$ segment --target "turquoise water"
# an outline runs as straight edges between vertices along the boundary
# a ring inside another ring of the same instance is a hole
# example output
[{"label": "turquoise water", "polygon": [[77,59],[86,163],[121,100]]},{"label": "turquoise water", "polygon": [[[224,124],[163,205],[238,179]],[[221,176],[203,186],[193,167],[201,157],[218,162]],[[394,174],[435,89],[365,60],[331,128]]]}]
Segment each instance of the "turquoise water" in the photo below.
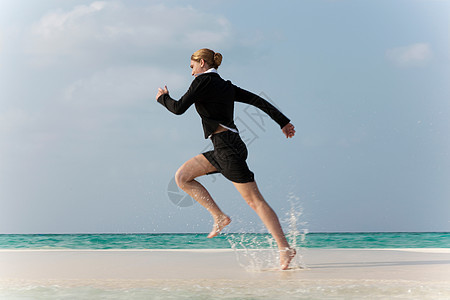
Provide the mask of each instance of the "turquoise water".
[{"label": "turquoise water", "polygon": [[[269,234],[235,233],[222,234],[212,239],[205,238],[207,234],[200,234],[6,234],[0,235],[0,249],[218,249],[241,248],[273,248],[275,243]],[[450,248],[450,233],[445,233],[315,233],[288,235],[291,244],[296,247],[313,248]]]}]

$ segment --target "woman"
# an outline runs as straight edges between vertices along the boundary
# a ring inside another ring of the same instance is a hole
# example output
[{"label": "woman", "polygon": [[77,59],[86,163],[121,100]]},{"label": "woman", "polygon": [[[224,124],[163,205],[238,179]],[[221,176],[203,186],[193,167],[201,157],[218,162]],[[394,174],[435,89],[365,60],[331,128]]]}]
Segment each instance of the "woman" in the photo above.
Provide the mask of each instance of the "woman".
[{"label": "woman", "polygon": [[247,154],[247,149],[240,137],[233,119],[235,101],[246,103],[257,107],[262,110],[278,123],[287,138],[293,137],[295,133],[294,127],[286,116],[264,99],[252,93],[238,87],[220,77],[217,70],[222,61],[222,55],[209,49],[200,49],[191,56],[191,62],[192,74],[195,78],[185,95],[178,102],[170,97],[167,87],[158,89],[156,100],[174,114],[183,114],[193,103],[201,118],[205,137],[211,139],[214,146],[214,150],[198,155],[184,163],[176,172],[175,179],[178,186],[208,210],[214,219],[214,224],[208,238],[218,235],[221,230],[231,222],[231,218],[220,209],[204,186],[194,179],[203,175],[220,172],[233,183],[242,196],[250,206],[256,212],[276,241],[280,252],[280,269],[287,269],[296,252],[290,247],[282,230],[278,217],[262,196],[254,180],[254,174],[249,169],[246,162]]}]

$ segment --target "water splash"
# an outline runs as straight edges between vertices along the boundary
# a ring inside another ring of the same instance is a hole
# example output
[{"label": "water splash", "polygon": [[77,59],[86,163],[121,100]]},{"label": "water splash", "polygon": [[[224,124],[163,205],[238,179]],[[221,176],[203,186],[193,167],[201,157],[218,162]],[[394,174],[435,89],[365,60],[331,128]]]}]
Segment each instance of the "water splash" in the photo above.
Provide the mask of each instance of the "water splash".
[{"label": "water splash", "polygon": [[300,245],[304,243],[307,233],[308,235],[307,222],[302,220],[303,213],[303,209],[301,205],[300,198],[292,193],[288,194],[288,201],[290,205],[290,210],[286,213],[286,217],[282,222],[282,224],[287,224],[288,231],[286,236],[292,248],[300,248]]},{"label": "water splash", "polygon": [[279,268],[279,259],[277,253],[278,253],[276,244],[272,236],[268,234],[242,233],[235,233],[227,236],[227,239],[235,253],[239,265],[248,271],[253,272]]},{"label": "water splash", "polygon": [[[251,272],[270,271],[279,270],[279,264],[280,258],[277,245],[273,237],[269,234],[265,234],[243,233],[228,234],[227,239],[235,253],[238,262],[242,267]],[[305,268],[302,258],[300,244],[304,242],[308,231],[305,227],[308,224],[302,220],[303,210],[299,198],[292,193],[288,194],[288,202],[290,205],[290,210],[286,213],[286,217],[281,220],[283,227],[287,228],[286,237],[291,247],[296,249],[297,254],[291,262],[289,270],[297,270]]]}]

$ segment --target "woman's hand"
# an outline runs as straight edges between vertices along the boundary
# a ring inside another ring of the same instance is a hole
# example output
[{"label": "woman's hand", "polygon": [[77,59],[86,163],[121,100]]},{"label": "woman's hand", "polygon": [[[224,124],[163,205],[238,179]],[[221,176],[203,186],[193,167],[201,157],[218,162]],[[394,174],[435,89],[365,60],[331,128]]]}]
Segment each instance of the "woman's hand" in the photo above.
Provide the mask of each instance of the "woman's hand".
[{"label": "woman's hand", "polygon": [[165,86],[164,89],[160,88],[158,88],[158,92],[156,96],[156,101],[161,95],[165,94],[169,94],[169,92],[167,88],[167,86]]},{"label": "woman's hand", "polygon": [[282,132],[285,134],[286,138],[292,138],[295,134],[295,132],[294,125],[290,123],[289,123],[282,128]]}]

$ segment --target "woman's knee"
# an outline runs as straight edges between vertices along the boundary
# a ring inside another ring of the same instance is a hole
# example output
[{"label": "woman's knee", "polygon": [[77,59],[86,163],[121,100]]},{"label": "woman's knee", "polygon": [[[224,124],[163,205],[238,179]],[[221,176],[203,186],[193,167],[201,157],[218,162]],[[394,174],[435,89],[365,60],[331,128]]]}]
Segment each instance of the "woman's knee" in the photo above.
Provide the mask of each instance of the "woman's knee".
[{"label": "woman's knee", "polygon": [[261,194],[258,192],[252,191],[247,192],[241,193],[242,196],[246,202],[252,209],[257,210],[260,206],[265,204],[265,201]]},{"label": "woman's knee", "polygon": [[244,198],[246,202],[250,207],[251,208],[254,210],[257,210],[257,206],[258,207],[256,203],[257,203],[257,202],[250,200],[246,198]]},{"label": "woman's knee", "polygon": [[216,170],[206,158],[201,154],[192,158],[183,164],[177,171],[175,175],[175,180],[178,186],[182,188],[185,184],[191,182],[196,178],[203,175],[207,174]]},{"label": "woman's knee", "polygon": [[186,183],[193,180],[192,175],[191,177],[189,173],[182,165],[177,171],[175,175],[175,180],[177,184],[180,188],[182,188],[184,187]]}]

